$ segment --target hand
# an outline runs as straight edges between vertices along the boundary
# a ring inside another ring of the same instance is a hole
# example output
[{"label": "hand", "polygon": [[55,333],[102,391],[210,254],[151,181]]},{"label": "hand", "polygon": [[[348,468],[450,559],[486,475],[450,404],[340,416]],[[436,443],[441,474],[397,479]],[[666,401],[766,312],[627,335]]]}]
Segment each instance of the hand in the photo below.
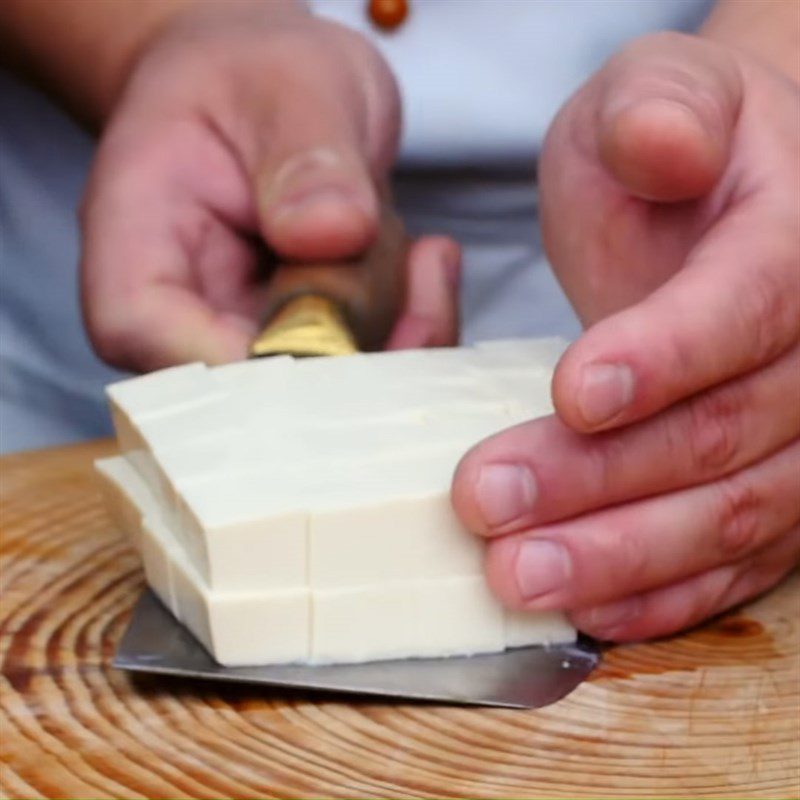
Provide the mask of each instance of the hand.
[{"label": "hand", "polygon": [[389,344],[394,347],[451,344],[458,335],[453,291],[458,279],[459,253],[453,241],[431,236],[406,249],[401,227],[386,203],[380,203],[397,145],[400,112],[398,92],[388,67],[365,39],[343,27],[314,18],[292,5],[269,2],[203,2],[176,16],[141,51],[103,137],[83,204],[83,302],[90,339],[103,359],[123,367],[146,370],[192,360],[216,363],[243,358],[261,320],[272,268],[286,262],[357,263],[367,270],[392,268],[405,274],[404,307]]},{"label": "hand", "polygon": [[565,105],[549,132],[541,164],[542,223],[549,255],[564,287],[588,328],[560,360],[552,387],[557,416],[523,424],[477,446],[460,464],[453,486],[454,506],[468,528],[489,537],[487,569],[490,586],[509,607],[528,609],[567,609],[578,628],[602,638],[621,641],[659,636],[683,629],[769,588],[797,563],[800,552],[800,142],[798,87],[776,71],[739,52],[696,37],[664,33],[638,41],[616,56]]}]

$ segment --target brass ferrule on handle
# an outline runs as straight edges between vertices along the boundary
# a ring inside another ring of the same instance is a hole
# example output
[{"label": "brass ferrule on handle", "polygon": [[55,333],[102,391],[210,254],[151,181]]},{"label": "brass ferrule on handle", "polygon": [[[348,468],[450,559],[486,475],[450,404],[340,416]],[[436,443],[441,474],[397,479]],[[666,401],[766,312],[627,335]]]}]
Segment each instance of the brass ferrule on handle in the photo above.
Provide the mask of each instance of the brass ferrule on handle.
[{"label": "brass ferrule on handle", "polygon": [[250,357],[284,354],[299,356],[329,356],[376,350],[384,347],[401,309],[405,292],[405,265],[407,242],[401,222],[385,198],[377,238],[364,254],[350,261],[334,263],[298,263],[281,265],[271,273],[265,299],[266,322],[262,331],[251,345]]},{"label": "brass ferrule on handle", "polygon": [[266,326],[253,342],[248,355],[253,358],[287,354],[297,357],[330,356],[349,355],[359,351],[355,338],[347,323],[343,310],[335,300],[322,294],[312,293],[303,293],[288,298],[278,309]]}]

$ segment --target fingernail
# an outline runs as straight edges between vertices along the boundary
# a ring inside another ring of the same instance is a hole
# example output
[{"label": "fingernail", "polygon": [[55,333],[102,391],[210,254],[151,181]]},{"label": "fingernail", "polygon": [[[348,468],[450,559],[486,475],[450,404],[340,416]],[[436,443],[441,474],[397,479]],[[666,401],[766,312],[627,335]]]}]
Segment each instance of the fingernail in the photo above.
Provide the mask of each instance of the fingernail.
[{"label": "fingernail", "polygon": [[526,601],[557,591],[567,583],[571,576],[572,567],[568,551],[556,542],[530,539],[522,542],[518,551],[515,568],[519,592]]},{"label": "fingernail", "polygon": [[520,465],[512,464],[489,464],[481,467],[476,484],[476,499],[484,521],[489,528],[501,527],[523,516],[532,509],[536,500],[537,492],[535,480],[530,470]]},{"label": "fingernail", "polygon": [[279,166],[263,191],[262,200],[263,208],[271,208],[275,218],[279,216],[306,212],[313,204],[346,204],[354,206],[366,213],[372,213],[372,198],[364,195],[352,171],[341,154],[333,150],[325,148],[318,148],[292,156]]},{"label": "fingernail", "polygon": [[601,606],[591,609],[588,615],[588,626],[594,634],[612,633],[615,629],[636,619],[641,613],[642,604],[640,597],[633,597]]},{"label": "fingernail", "polygon": [[298,185],[305,181],[308,175],[330,174],[341,170],[342,158],[336,151],[325,148],[316,148],[305,152],[298,153],[289,158],[279,166],[270,180],[267,190],[268,199],[276,198],[291,184]]},{"label": "fingernail", "polygon": [[366,213],[365,203],[353,192],[338,186],[313,186],[280,199],[273,213],[273,221],[277,223],[291,217],[307,214],[313,207],[331,206],[341,208],[348,205],[361,213]]},{"label": "fingernail", "polygon": [[633,400],[635,384],[634,374],[628,366],[615,364],[594,364],[584,368],[578,394],[578,408],[585,422],[592,427],[600,425],[612,419],[625,409]]}]

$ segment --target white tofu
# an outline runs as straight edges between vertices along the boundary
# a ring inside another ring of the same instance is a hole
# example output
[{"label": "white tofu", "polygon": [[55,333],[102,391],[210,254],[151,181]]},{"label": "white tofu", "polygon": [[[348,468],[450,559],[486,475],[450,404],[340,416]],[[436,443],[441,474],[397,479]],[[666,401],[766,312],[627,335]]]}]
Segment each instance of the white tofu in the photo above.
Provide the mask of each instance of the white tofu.
[{"label": "white tofu", "polygon": [[412,415],[373,420],[339,419],[328,425],[315,421],[288,420],[279,429],[224,432],[218,435],[201,435],[181,444],[153,450],[158,466],[173,492],[178,483],[221,475],[227,476],[257,473],[271,467],[280,471],[291,465],[306,467],[311,463],[332,464],[414,457],[449,446],[463,449],[508,426],[513,420],[507,403],[500,403],[456,415],[434,409]]},{"label": "white tofu", "polygon": [[176,590],[173,565],[176,559],[180,558],[180,551],[169,530],[161,520],[151,517],[144,517],[141,521],[141,527],[139,539],[142,563],[147,583],[167,608],[180,620],[181,616]]},{"label": "white tofu", "polygon": [[125,533],[137,549],[140,549],[142,510],[147,502],[148,492],[145,484],[126,460],[119,457],[110,457],[95,461],[95,469],[100,477],[100,487],[106,502],[106,506],[115,525]]},{"label": "white tofu", "polygon": [[521,369],[512,370],[498,370],[493,373],[492,381],[497,391],[512,399],[508,400],[507,409],[509,414],[517,421],[532,419],[552,414],[554,410],[552,401],[550,381],[549,375],[537,375]]},{"label": "white tofu", "polygon": [[330,590],[312,590],[312,631],[311,662],[316,663],[359,662],[371,660],[460,655],[499,651],[505,648],[503,614],[481,577],[440,579],[414,580]]},{"label": "white tofu", "polygon": [[[213,589],[275,587],[297,583],[308,558],[311,575],[342,585],[341,553],[360,553],[360,558],[348,558],[348,573],[356,569],[359,575],[407,574],[420,576],[420,558],[439,574],[477,574],[482,554],[473,537],[465,534],[449,506],[449,485],[453,471],[466,446],[509,424],[509,417],[499,414],[448,418],[439,423],[319,427],[279,433],[268,443],[251,439],[237,443],[224,438],[215,445],[206,440],[160,454],[160,466],[175,478],[172,495],[178,509],[175,514],[170,500],[164,512],[202,576]],[[316,543],[314,553],[306,555],[309,510]],[[348,454],[354,440],[362,440],[360,455]],[[329,565],[322,573],[314,569],[317,564]],[[381,531],[377,520],[390,520]],[[342,544],[335,543],[342,530]]]},{"label": "white tofu", "polygon": [[482,572],[484,542],[464,530],[451,509],[449,495],[453,471],[463,454],[478,441],[519,421],[551,413],[550,384],[552,369],[566,342],[514,340],[467,348],[357,355],[331,359],[274,358],[214,368],[191,365],[120,383],[108,389],[124,459],[100,465],[116,515],[138,540],[149,585],[222,664],[348,661],[495,651],[531,643],[573,640],[576,633],[561,614],[506,614],[486,588]]},{"label": "white tofu", "polygon": [[385,386],[389,384],[408,383],[409,376],[414,376],[415,381],[429,383],[443,383],[472,378],[471,362],[473,357],[471,350],[464,348],[430,348],[423,350],[411,350],[389,351],[332,358],[308,358],[298,360],[296,366],[297,374],[306,380],[311,377],[319,381],[351,384],[355,380],[370,386]]},{"label": "white tofu", "polygon": [[147,582],[170,610],[177,614],[170,561],[178,550],[177,544],[168,533],[161,522],[159,509],[151,493],[139,474],[125,458],[113,457],[95,461],[95,469],[101,477],[101,487],[113,520],[125,533],[140,553]]},{"label": "white tofu", "polygon": [[263,591],[213,592],[208,589],[192,566],[183,559],[174,564],[175,588],[179,618],[220,664],[230,667],[265,664],[307,662],[309,658],[310,626],[310,608],[309,593],[305,586],[277,591]]},{"label": "white tofu", "polygon": [[201,363],[192,363],[121,381],[107,387],[107,394],[112,404],[123,409],[127,417],[137,418],[153,413],[162,413],[169,409],[196,402],[216,390],[215,383],[207,367]]},{"label": "white tofu", "polygon": [[216,589],[277,589],[306,584],[308,559],[308,515],[300,498],[293,500],[276,483],[274,496],[268,483],[261,492],[245,492],[239,480],[211,485],[188,485],[183,491],[184,506],[178,516],[180,524],[176,532],[189,557],[209,587]]},{"label": "white tofu", "polygon": [[229,389],[235,389],[252,385],[254,381],[261,383],[274,384],[280,374],[282,380],[288,370],[293,370],[296,361],[291,356],[285,355],[260,359],[255,362],[251,360],[210,367],[211,378],[218,384]]},{"label": "white tofu", "polygon": [[136,535],[140,542],[144,570],[149,585],[177,618],[184,623],[220,664],[231,666],[308,661],[310,649],[310,596],[305,580],[290,589],[277,590],[211,592],[167,525],[159,519],[156,502],[132,467],[121,457],[98,461],[98,469],[116,493],[115,497],[136,498],[138,519],[142,521]]},{"label": "white tofu", "polygon": [[[180,486],[181,504],[177,534],[190,557],[212,589],[282,587],[304,581],[325,558],[308,552],[312,519],[319,544],[315,552],[329,552],[327,532],[353,528],[356,538],[368,529],[374,533],[372,522],[393,500],[398,514],[393,525],[405,534],[394,546],[395,553],[407,553],[393,569],[408,568],[419,554],[419,537],[413,538],[404,529],[421,521],[420,511],[438,503],[442,511],[434,516],[437,521],[448,519],[449,526],[438,531],[428,524],[423,529],[435,533],[427,552],[437,549],[443,555],[441,570],[452,564],[456,574],[464,574],[461,557],[441,543],[452,544],[455,521],[446,499],[452,470],[460,453],[451,446],[423,457],[334,462],[310,470],[307,463],[266,462],[263,470],[187,481]],[[359,551],[345,552],[333,542],[332,549],[338,556],[328,560],[324,576],[338,573],[344,560],[355,566]],[[387,561],[375,547],[365,548],[360,571],[379,570]],[[474,552],[473,538],[456,529],[466,551]],[[390,537],[381,530],[379,540],[386,541]],[[480,561],[479,553],[470,556],[472,562]],[[436,496],[431,498],[431,486],[436,486]]]},{"label": "white tofu", "polygon": [[205,402],[208,397],[219,391],[205,364],[195,363],[176,367],[114,383],[107,387],[106,392],[109,399],[112,418],[122,452],[143,449],[146,445],[135,422],[153,416],[162,416]]},{"label": "white tofu", "polygon": [[546,337],[548,338],[490,340],[479,342],[475,345],[476,356],[479,364],[485,368],[513,366],[550,374],[569,345],[568,341],[560,337]]},{"label": "white tofu", "polygon": [[378,475],[366,473],[338,497],[317,497],[313,502],[309,525],[309,581],[312,588],[344,587],[388,580],[407,580],[481,575],[484,548],[483,542],[466,531],[455,516],[449,501],[449,488],[452,474],[461,452],[454,449],[429,459],[411,459],[391,463],[391,470],[382,469]]},{"label": "white tofu", "polygon": [[575,641],[577,637],[577,632],[562,612],[550,611],[529,612],[525,611],[505,611],[505,647],[510,648],[528,646],[535,644],[561,644]]}]

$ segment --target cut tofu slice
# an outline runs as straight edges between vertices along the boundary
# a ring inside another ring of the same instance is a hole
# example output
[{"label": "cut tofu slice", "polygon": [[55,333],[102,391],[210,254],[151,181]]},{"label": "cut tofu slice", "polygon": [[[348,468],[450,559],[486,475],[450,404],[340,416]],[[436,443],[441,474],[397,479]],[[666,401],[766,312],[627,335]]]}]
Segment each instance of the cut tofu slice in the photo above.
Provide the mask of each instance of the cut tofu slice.
[{"label": "cut tofu slice", "polygon": [[[118,457],[96,460],[95,467],[101,478],[101,487],[114,523],[126,534],[140,553],[147,582],[167,607],[178,617],[171,563],[178,553],[177,543],[167,533],[161,522],[158,508],[142,478],[126,459]],[[143,518],[145,513],[149,514],[148,519]]]},{"label": "cut tofu slice", "polygon": [[309,524],[309,581],[312,588],[344,587],[384,581],[481,575],[484,547],[481,540],[465,531],[453,512],[449,499],[449,490],[452,474],[461,455],[460,449],[452,449],[429,459],[416,459],[396,462],[376,475],[365,474],[337,497],[318,494],[312,505]]},{"label": "cut tofu slice", "polygon": [[167,608],[181,621],[182,618],[175,582],[174,562],[181,558],[180,549],[167,527],[160,519],[152,517],[142,518],[139,540],[142,563],[147,583]]},{"label": "cut tofu slice", "polygon": [[176,618],[184,623],[220,664],[236,666],[270,663],[308,662],[310,649],[310,597],[305,580],[290,589],[278,590],[211,592],[168,527],[159,516],[156,502],[134,469],[122,457],[98,461],[97,468],[115,498],[124,498],[125,504],[136,503],[136,514],[127,506],[116,505],[123,512],[115,516],[126,525],[126,531],[138,540],[147,582]]},{"label": "cut tofu slice", "polygon": [[142,479],[125,459],[118,457],[110,457],[95,461],[95,468],[101,478],[100,487],[106,502],[106,507],[115,525],[127,535],[136,548],[140,549],[142,513],[141,509],[147,504],[148,490]]},{"label": "cut tofu slice", "polygon": [[562,612],[552,611],[529,612],[521,611],[505,611],[505,647],[510,648],[528,646],[536,644],[559,644],[576,641],[577,632]]},{"label": "cut tofu slice", "polygon": [[276,591],[244,592],[212,592],[205,587],[195,569],[183,559],[173,564],[179,618],[220,664],[231,667],[263,664],[306,663],[309,659],[310,625],[310,602],[308,590],[304,587]]},{"label": "cut tofu slice", "polygon": [[[314,585],[341,585],[345,572],[379,575],[401,572],[412,576],[429,568],[418,561],[421,555],[437,553],[439,558],[429,566],[440,574],[476,574],[482,557],[475,540],[457,524],[447,501],[450,479],[461,450],[450,446],[418,458],[322,463],[310,470],[306,464],[266,465],[262,471],[186,482],[180,489],[179,539],[211,588],[217,589],[270,587],[279,588],[310,578]],[[398,534],[394,542],[388,543],[387,523]],[[385,509],[391,509],[394,518],[389,521]],[[427,550],[421,549],[427,535]],[[309,536],[314,543],[311,553]]]},{"label": "cut tofu slice", "polygon": [[191,561],[209,587],[216,589],[280,589],[305,583],[308,563],[308,515],[301,500],[287,493],[288,483],[265,485],[260,494],[255,491],[246,493],[240,480],[188,486],[183,493],[183,505],[178,514],[177,536]]},{"label": "cut tofu slice", "polygon": [[505,648],[503,612],[480,577],[427,580],[413,580],[312,592],[312,631],[311,662],[316,663],[359,662],[368,660],[461,655],[500,651]]}]

